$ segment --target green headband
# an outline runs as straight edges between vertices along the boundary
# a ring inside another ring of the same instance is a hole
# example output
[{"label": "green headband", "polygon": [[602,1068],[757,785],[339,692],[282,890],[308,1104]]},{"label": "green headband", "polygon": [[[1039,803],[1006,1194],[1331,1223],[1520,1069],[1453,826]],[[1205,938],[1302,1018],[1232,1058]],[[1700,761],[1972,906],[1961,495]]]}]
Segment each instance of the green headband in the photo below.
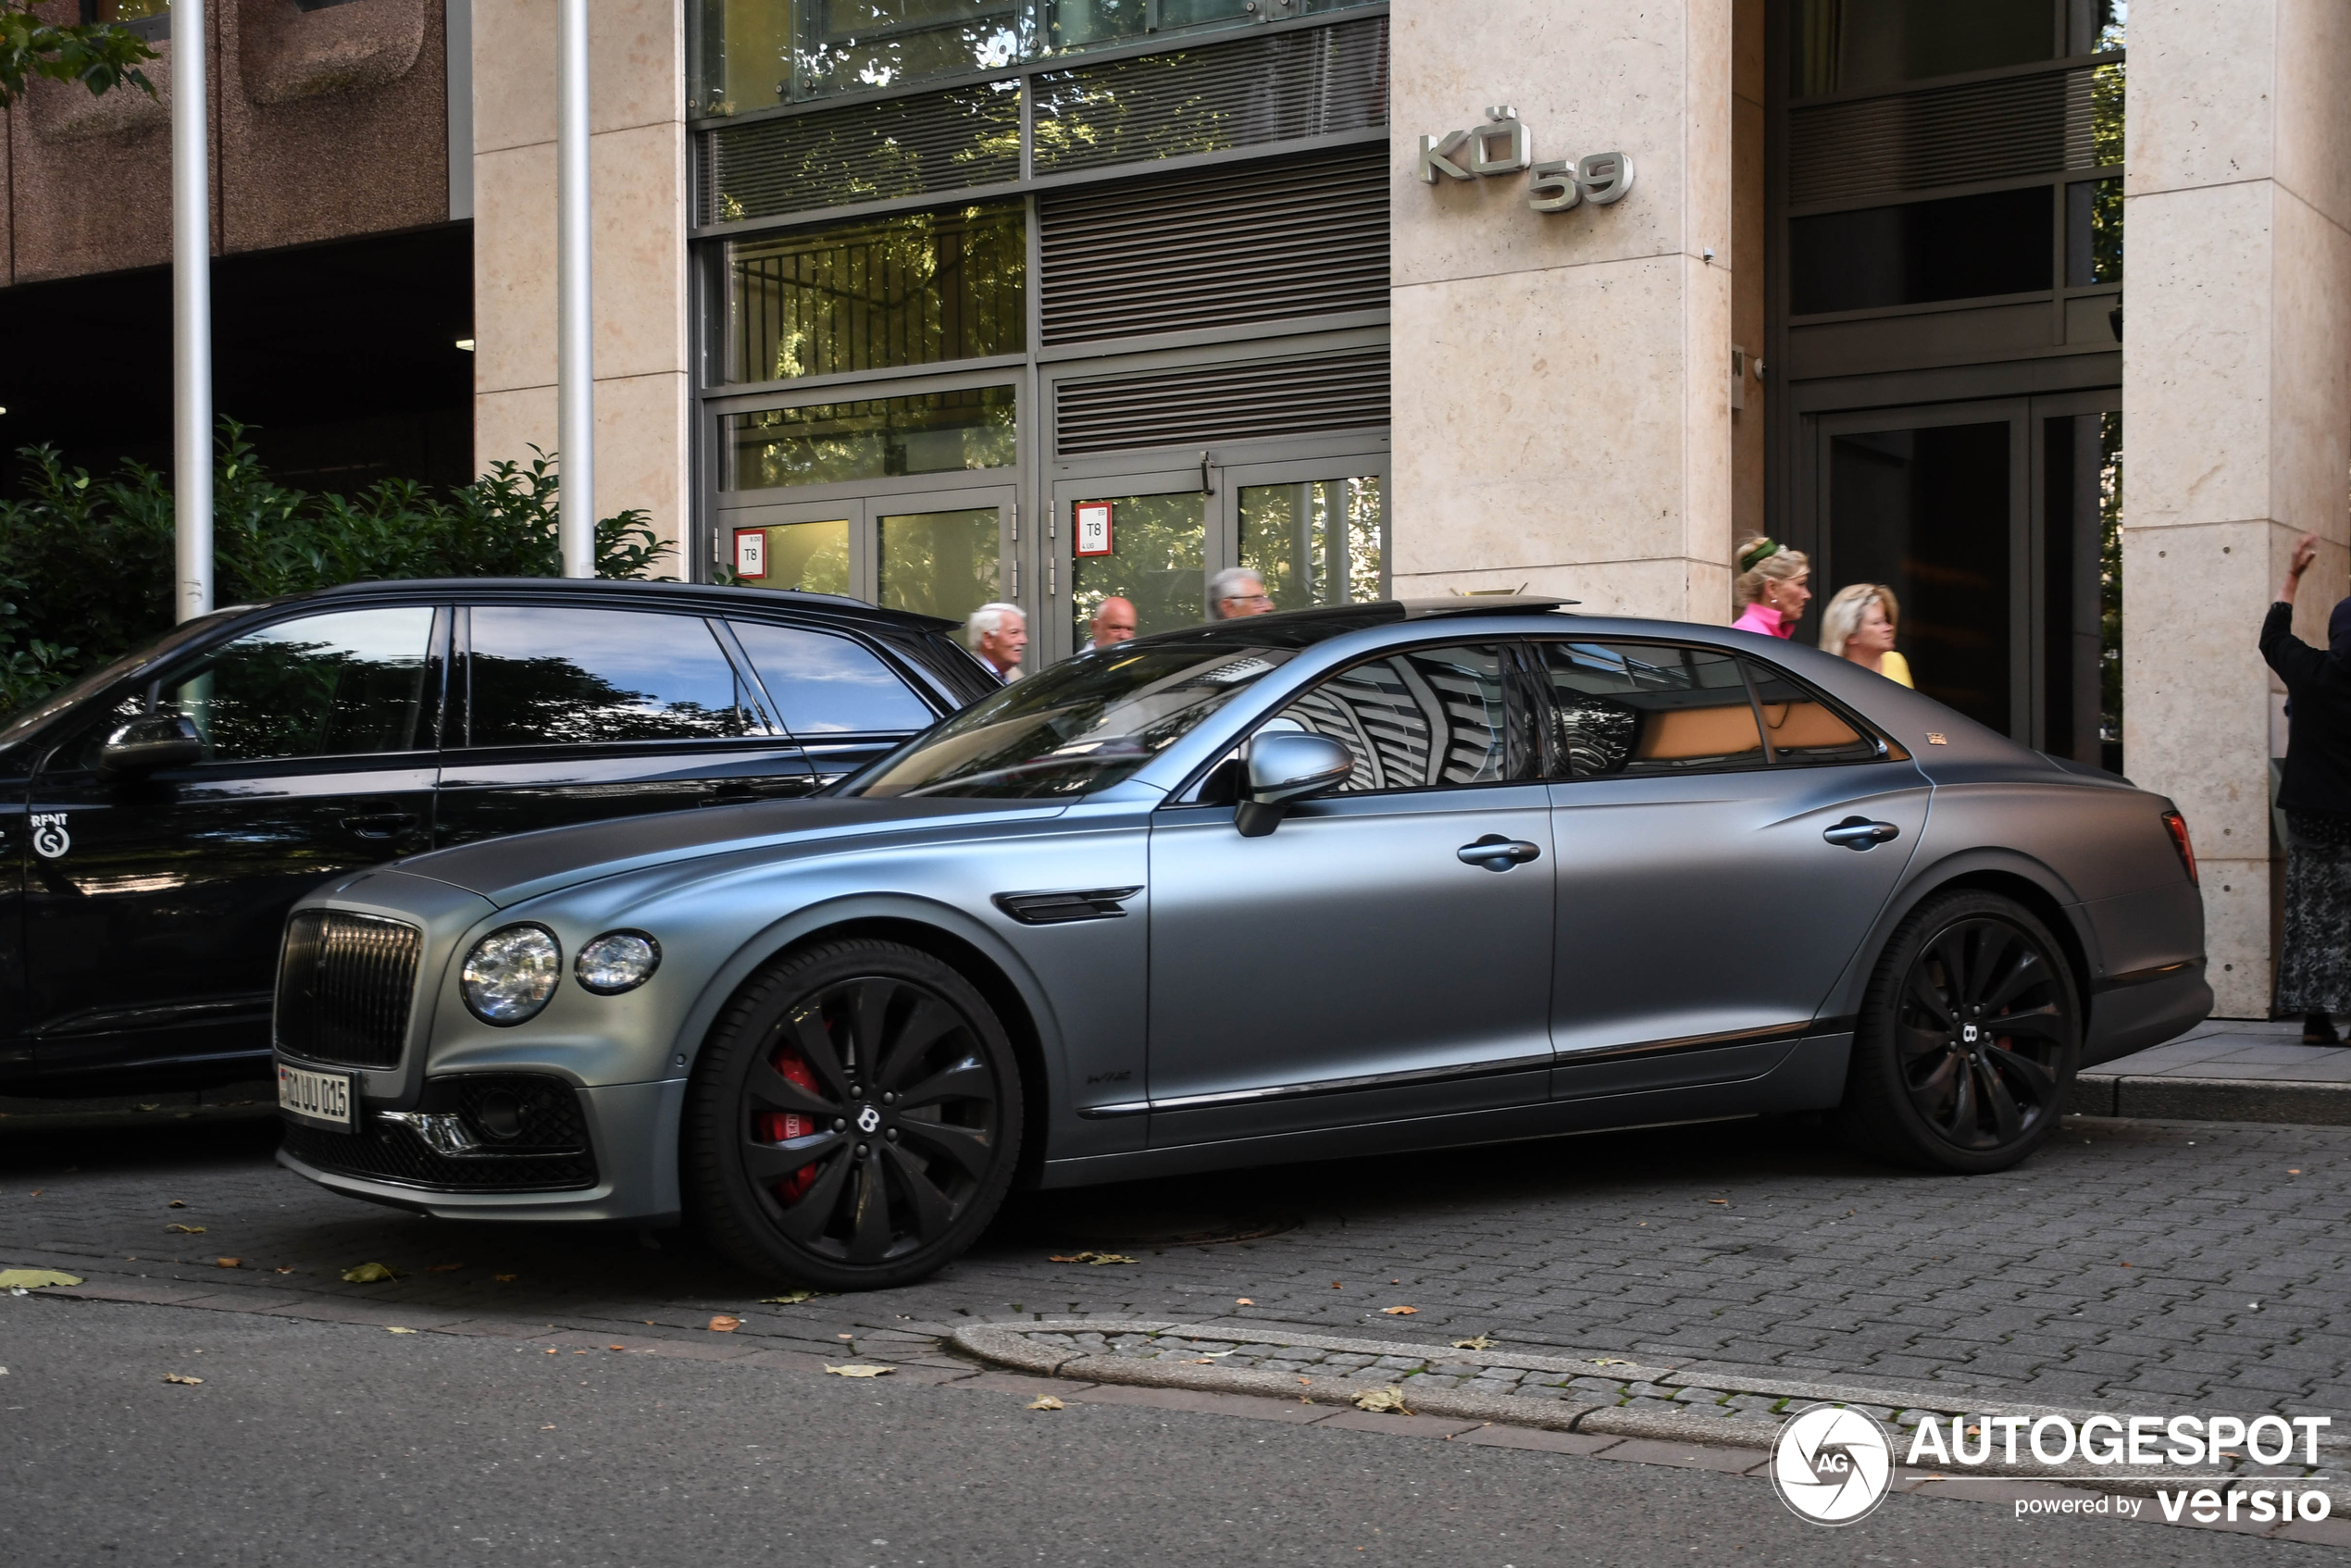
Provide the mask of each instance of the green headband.
[{"label": "green headband", "polygon": [[1778,553],[1781,547],[1777,541],[1768,538],[1760,540],[1739,557],[1739,569],[1742,575],[1752,570],[1764,560]]}]

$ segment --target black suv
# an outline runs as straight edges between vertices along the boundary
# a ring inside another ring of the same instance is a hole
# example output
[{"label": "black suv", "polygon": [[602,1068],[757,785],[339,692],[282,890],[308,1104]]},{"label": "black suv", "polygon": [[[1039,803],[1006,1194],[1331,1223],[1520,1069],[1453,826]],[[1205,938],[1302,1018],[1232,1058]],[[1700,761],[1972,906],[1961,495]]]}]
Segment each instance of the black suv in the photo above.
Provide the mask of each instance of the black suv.
[{"label": "black suv", "polygon": [[266,1072],[272,977],[284,915],[297,897],[327,878],[394,857],[494,835],[622,815],[807,795],[999,685],[989,671],[948,635],[953,623],[827,596],[676,584],[545,579],[474,579],[356,584],[192,620],[19,716],[0,732],[0,855],[14,887],[0,916],[0,1091],[60,1092],[136,1075],[143,1085],[230,1080]]}]

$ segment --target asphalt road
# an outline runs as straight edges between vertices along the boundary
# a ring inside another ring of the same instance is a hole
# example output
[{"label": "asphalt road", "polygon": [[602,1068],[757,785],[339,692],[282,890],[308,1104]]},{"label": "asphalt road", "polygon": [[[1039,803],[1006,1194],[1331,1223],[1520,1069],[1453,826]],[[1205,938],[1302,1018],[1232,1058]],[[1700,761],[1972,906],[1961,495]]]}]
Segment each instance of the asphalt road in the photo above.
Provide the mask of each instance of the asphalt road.
[{"label": "asphalt road", "polygon": [[948,1565],[1130,1563],[1444,1564],[1449,1568],[1534,1568],[1542,1564],[2295,1564],[2340,1561],[2340,1549],[2118,1521],[2016,1520],[1996,1505],[1895,1496],[1860,1524],[1834,1531],[1797,1521],[1756,1478],[1209,1414],[1081,1403],[1032,1412],[1020,1394],[966,1387],[908,1387],[635,1356],[548,1354],[536,1345],[171,1308],[0,1297],[0,1536],[8,1561],[31,1564],[497,1564],[501,1568],[656,1568],[668,1564]]}]

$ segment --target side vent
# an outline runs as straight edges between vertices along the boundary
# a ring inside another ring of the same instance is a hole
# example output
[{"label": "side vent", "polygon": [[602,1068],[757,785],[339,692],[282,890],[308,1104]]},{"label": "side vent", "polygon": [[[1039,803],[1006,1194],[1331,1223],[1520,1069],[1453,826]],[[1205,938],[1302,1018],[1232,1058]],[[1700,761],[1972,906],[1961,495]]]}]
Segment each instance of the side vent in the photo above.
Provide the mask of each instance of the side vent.
[{"label": "side vent", "polygon": [[728,222],[850,204],[1013,182],[1020,178],[1020,85],[1005,81],[721,128],[704,136],[701,223]]},{"label": "side vent", "polygon": [[1314,358],[1188,367],[1108,379],[1060,382],[1055,390],[1055,445],[1062,454],[1312,433],[1387,424],[1389,398],[1388,353],[1385,348]]},{"label": "side vent", "polygon": [[1950,185],[2116,165],[2121,160],[2122,65],[2111,64],[1797,108],[1789,113],[1789,203],[1797,207],[1873,199]]},{"label": "side vent", "polygon": [[1039,176],[1307,138],[1387,124],[1388,19],[1384,16],[1327,27],[1296,30],[1038,75],[1032,135],[1034,172]]},{"label": "side vent", "polygon": [[1233,164],[1182,176],[1044,193],[1039,196],[1042,341],[1055,344],[1138,333],[1183,330],[1318,314],[1387,308],[1389,276],[1387,150],[1382,144],[1294,160]]}]

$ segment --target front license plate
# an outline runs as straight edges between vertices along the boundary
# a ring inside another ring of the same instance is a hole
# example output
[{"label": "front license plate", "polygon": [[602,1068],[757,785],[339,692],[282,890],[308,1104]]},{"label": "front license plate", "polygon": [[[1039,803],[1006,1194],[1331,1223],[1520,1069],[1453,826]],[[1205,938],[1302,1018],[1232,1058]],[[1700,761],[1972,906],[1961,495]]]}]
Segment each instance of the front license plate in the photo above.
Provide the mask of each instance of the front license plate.
[{"label": "front license plate", "polygon": [[280,1064],[278,1067],[279,1102],[281,1112],[299,1120],[348,1132],[354,1130],[353,1108],[355,1098],[354,1075],[304,1070]]}]

